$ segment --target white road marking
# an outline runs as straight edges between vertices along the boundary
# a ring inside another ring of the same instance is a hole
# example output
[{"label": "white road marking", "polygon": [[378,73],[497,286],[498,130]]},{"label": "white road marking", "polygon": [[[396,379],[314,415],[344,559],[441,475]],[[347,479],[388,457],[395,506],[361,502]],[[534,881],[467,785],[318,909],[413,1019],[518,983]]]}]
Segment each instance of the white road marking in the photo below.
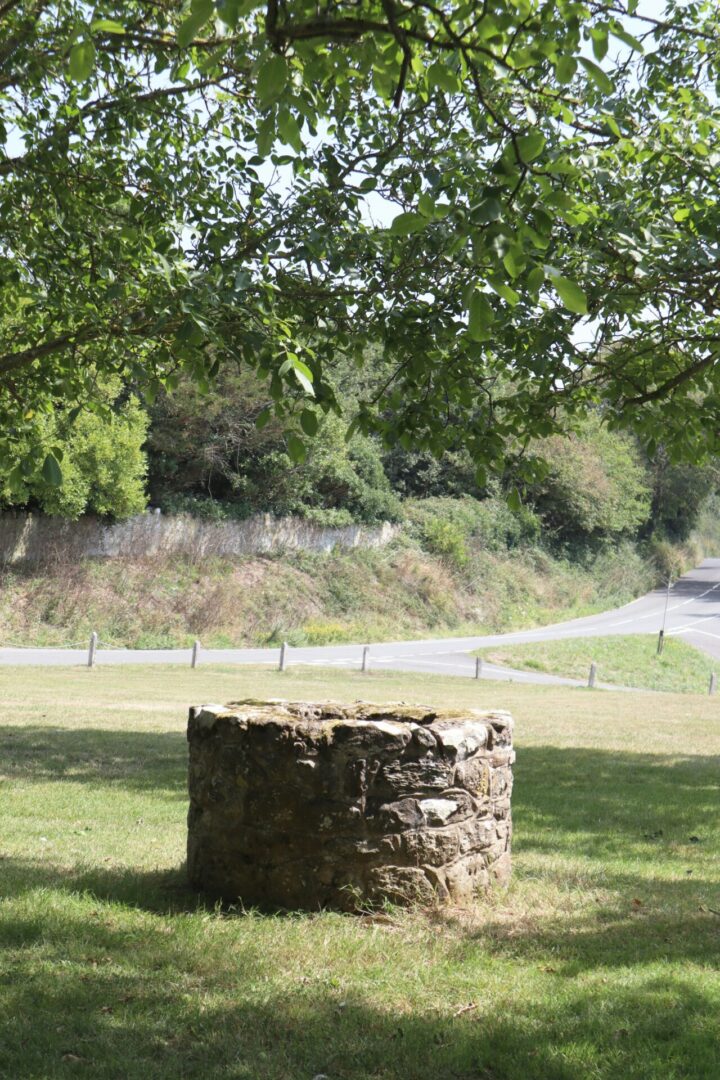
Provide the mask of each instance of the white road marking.
[{"label": "white road marking", "polygon": [[684,632],[699,623],[707,624],[708,622],[716,620],[720,618],[720,614],[716,614],[714,615],[709,615],[701,616],[679,627],[674,627],[667,631],[667,636],[672,636]]},{"label": "white road marking", "polygon": [[[699,629],[694,629],[693,633],[709,637],[715,639],[720,640],[720,634],[715,634]],[[683,634],[688,632],[687,628],[685,628],[677,631],[673,631],[672,637],[676,634]]]}]

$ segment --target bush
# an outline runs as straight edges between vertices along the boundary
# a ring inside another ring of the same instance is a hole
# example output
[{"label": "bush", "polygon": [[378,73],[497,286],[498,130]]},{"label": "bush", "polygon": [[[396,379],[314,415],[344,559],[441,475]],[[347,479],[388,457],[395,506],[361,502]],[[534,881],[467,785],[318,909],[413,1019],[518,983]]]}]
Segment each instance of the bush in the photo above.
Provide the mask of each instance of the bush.
[{"label": "bush", "polygon": [[107,389],[109,410],[105,415],[87,411],[81,413],[73,420],[63,412],[38,417],[31,441],[41,463],[48,451],[57,447],[62,451],[62,485],[54,486],[39,472],[10,485],[8,478],[0,482],[0,504],[42,509],[46,513],[74,519],[89,512],[117,519],[127,518],[144,510],[147,502],[145,491],[146,459],[143,450],[148,421],[147,416],[135,398],[118,398],[118,388],[110,385]]},{"label": "bush", "polygon": [[717,460],[713,459],[701,465],[671,463],[664,448],[660,446],[649,466],[652,489],[652,502],[651,527],[652,533],[662,536],[673,542],[681,542],[687,540],[693,530],[708,499],[717,490],[720,479],[720,471]]},{"label": "bush", "polygon": [[469,557],[466,543],[467,537],[465,531],[459,523],[431,517],[424,525],[422,535],[423,547],[431,553],[445,557],[459,567],[466,566]]},{"label": "bush", "polygon": [[[358,434],[349,445],[345,440],[346,422],[333,415],[322,418],[317,436],[307,441],[309,455],[303,464],[293,464],[286,453],[283,430],[275,418],[259,430],[254,422],[266,403],[266,389],[259,385],[252,373],[224,371],[208,395],[202,396],[194,386],[183,384],[171,395],[162,396],[154,406],[148,443],[150,458],[150,483],[153,500],[169,513],[180,506],[217,520],[267,511],[277,516],[296,515],[321,520],[323,514],[335,515],[342,523],[396,521],[402,517],[400,504],[385,474],[377,442]],[[215,513],[209,509],[212,502],[222,509]]]},{"label": "bush", "polygon": [[494,551],[502,551],[535,541],[539,534],[539,521],[530,509],[523,507],[518,511],[511,510],[502,498],[492,497],[481,501],[468,497],[458,499],[436,498],[409,501],[404,504],[410,532],[427,550],[442,554],[454,554],[460,566],[467,561],[463,554],[473,547]]},{"label": "bush", "polygon": [[626,541],[616,546],[605,548],[594,559],[588,568],[596,587],[598,600],[609,605],[626,603],[629,597],[640,595],[652,588],[657,582],[657,575],[654,567],[639,551],[633,543]]},{"label": "bush", "polygon": [[697,545],[690,543],[681,545],[672,543],[662,538],[652,537],[648,544],[648,552],[651,564],[655,571],[657,584],[665,584],[668,580],[675,581],[688,569],[697,564],[699,553]]},{"label": "bush", "polygon": [[625,434],[611,431],[595,416],[584,420],[575,433],[565,436],[552,436],[533,445],[533,456],[546,467],[545,477],[530,487],[529,497],[543,523],[554,539],[568,545],[595,543],[625,535],[635,535],[651,514],[651,500],[649,478],[633,440]]}]

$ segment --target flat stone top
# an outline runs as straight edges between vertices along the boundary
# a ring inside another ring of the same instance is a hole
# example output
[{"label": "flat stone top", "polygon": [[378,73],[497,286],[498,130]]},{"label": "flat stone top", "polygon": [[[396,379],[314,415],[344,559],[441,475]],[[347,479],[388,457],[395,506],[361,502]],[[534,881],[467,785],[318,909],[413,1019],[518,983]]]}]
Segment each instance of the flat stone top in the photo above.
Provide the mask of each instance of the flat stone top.
[{"label": "flat stone top", "polygon": [[440,710],[427,706],[402,703],[378,704],[359,701],[353,704],[301,702],[247,699],[226,704],[209,704],[192,707],[189,714],[188,736],[208,734],[218,727],[229,728],[267,725],[280,726],[316,738],[332,741],[334,734],[371,729],[388,734],[398,734],[421,726],[437,732],[471,728],[478,733],[481,729],[509,739],[512,728],[512,719],[508,711],[456,710]]}]

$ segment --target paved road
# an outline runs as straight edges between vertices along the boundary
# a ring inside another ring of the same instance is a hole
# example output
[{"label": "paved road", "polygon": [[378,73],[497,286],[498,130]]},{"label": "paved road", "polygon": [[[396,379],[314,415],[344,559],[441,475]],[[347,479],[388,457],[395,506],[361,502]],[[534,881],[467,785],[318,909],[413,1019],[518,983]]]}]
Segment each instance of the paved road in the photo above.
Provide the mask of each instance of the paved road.
[{"label": "paved road", "polygon": [[[642,633],[657,635],[667,606],[665,626],[667,637],[678,636],[720,660],[720,559],[708,559],[677,582],[669,592],[660,588],[622,607],[596,615],[526,631],[497,635],[376,644],[371,647],[371,667],[469,676],[474,674],[475,660],[468,653],[479,648],[559,639]],[[87,649],[9,648],[0,648],[0,665],[81,665],[87,663]],[[360,668],[362,653],[361,645],[292,648],[288,654],[288,664],[295,664]],[[190,664],[190,650],[144,650],[104,649],[100,647],[96,659],[97,664]],[[228,664],[278,664],[278,649],[202,649],[199,663]],[[561,685],[580,685],[577,681],[538,673],[516,671],[485,662],[483,666],[483,678]]]}]

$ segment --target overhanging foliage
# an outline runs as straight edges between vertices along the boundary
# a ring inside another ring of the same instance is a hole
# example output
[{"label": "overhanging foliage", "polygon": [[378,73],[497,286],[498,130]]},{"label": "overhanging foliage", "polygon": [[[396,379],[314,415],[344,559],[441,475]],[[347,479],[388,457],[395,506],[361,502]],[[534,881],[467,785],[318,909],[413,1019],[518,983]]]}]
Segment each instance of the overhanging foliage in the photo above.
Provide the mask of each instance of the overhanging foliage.
[{"label": "overhanging foliage", "polygon": [[[225,362],[252,366],[269,385],[267,415],[303,411],[302,432],[311,437],[317,411],[339,409],[333,388],[333,364],[348,357],[365,366],[355,427],[436,452],[462,435],[479,467],[493,465],[532,437],[548,435],[572,413],[600,401],[613,423],[633,425],[650,449],[657,436],[678,455],[692,456],[717,446],[720,275],[717,271],[719,12],[711,1],[668,4],[662,20],[637,13],[635,0],[491,0],[485,3],[379,0],[353,2],[196,0],[187,8],[165,2],[100,3],[92,10],[77,0],[7,0],[0,4],[0,248],[2,453],[8,462],[16,457],[34,413],[56,402],[95,403],[98,375],[117,374],[149,397],[187,371],[204,386]],[[297,429],[287,440],[291,455],[301,460],[306,450]],[[24,474],[53,464],[32,454],[20,468]],[[367,363],[369,341],[379,348],[382,362]]]}]

